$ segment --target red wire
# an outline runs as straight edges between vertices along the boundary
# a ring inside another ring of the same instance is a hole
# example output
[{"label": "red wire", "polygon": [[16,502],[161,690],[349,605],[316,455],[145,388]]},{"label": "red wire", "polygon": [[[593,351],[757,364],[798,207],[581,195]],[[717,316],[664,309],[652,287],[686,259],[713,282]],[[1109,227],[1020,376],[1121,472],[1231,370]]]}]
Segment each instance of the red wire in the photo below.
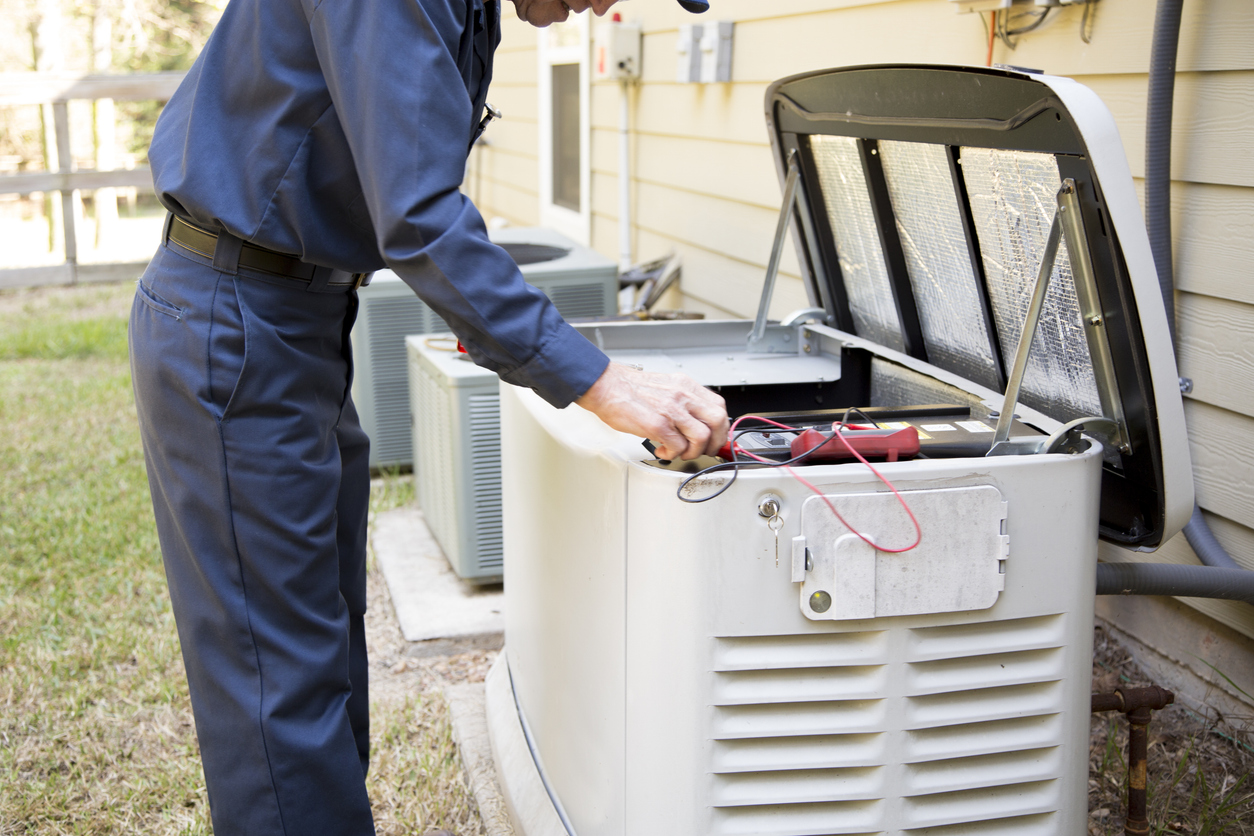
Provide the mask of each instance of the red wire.
[{"label": "red wire", "polygon": [[[852,533],[876,550],[892,554],[904,553],[915,548],[920,544],[922,536],[920,525],[908,504],[891,482],[887,479],[856,450],[843,436],[839,429],[840,424],[833,425],[834,434],[856,459],[870,469],[872,473],[892,491],[909,517],[916,531],[916,539],[911,545],[901,548],[888,548],[878,545],[847,522],[827,496],[788,465],[781,465],[786,471],[816,495],[820,497],[840,522]],[[785,425],[757,416],[741,416],[732,424],[730,431],[733,460],[738,453],[763,463],[774,464],[772,460],[761,457],[747,451],[740,447],[735,434],[740,422],[747,419],[753,419],[785,430],[801,432],[800,428]]]},{"label": "red wire", "polygon": [[993,52],[996,35],[996,27],[997,11],[993,10],[990,14],[989,33],[989,37],[986,66],[992,67]]}]

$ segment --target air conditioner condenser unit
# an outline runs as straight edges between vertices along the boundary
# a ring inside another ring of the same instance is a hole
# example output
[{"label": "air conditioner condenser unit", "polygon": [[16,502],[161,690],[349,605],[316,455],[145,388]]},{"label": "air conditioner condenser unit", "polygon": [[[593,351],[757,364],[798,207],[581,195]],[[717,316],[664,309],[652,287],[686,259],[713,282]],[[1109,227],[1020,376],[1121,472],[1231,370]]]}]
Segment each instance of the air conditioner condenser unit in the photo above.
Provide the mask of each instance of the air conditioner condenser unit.
[{"label": "air conditioner condenser unit", "polygon": [[[1086,831],[1092,634],[1098,540],[1151,551],[1180,529],[1193,510],[1192,481],[1176,367],[1139,204],[1112,116],[1092,91],[1068,79],[986,68],[879,66],[814,72],[777,82],[767,90],[768,122],[810,308],[780,323],[768,322],[770,274],[757,321],[592,323],[579,327],[615,360],[651,371],[682,371],[722,395],[732,416],[745,416],[737,443],[792,471],[747,460],[663,463],[582,409],[555,410],[529,390],[501,387],[506,643],[486,685],[489,731],[498,775],[516,831],[527,836],[930,834],[942,836],[1058,836]],[[841,438],[870,443],[902,434],[915,445],[872,460],[802,460],[801,440],[850,424]]]},{"label": "air conditioner condenser unit", "polygon": [[[370,284],[359,291],[360,307],[353,335],[355,370],[353,396],[363,427],[371,440],[370,466],[375,468],[411,465],[413,460],[405,336],[446,333],[449,327],[393,271],[377,271]],[[527,281],[547,294],[565,319],[610,315],[617,311],[617,265],[610,259],[546,228],[508,228],[491,232],[489,236],[511,254]]]},{"label": "air conditioner condenser unit", "polygon": [[495,374],[472,363],[467,355],[457,352],[454,338],[411,335],[405,339],[409,360],[409,388],[413,418],[414,475],[417,498],[427,524],[459,577],[479,584],[501,581],[502,569],[499,397],[499,380]]}]

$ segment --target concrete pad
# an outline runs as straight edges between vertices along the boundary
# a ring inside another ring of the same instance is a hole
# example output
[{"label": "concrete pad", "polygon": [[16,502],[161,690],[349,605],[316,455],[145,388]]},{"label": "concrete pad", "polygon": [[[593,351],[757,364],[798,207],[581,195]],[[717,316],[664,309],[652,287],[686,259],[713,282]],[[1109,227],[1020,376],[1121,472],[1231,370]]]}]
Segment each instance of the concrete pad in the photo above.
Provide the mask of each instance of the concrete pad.
[{"label": "concrete pad", "polygon": [[445,698],[449,706],[454,737],[484,826],[489,836],[515,836],[504,799],[496,780],[496,773],[487,726],[484,682],[449,685],[444,688]]},{"label": "concrete pad", "polygon": [[378,515],[371,527],[371,544],[387,583],[402,632],[407,641],[414,643],[406,652],[411,656],[448,655],[475,650],[499,649],[503,643],[503,593],[501,585],[479,586],[463,581],[455,573],[428,529],[421,511],[412,505]]}]

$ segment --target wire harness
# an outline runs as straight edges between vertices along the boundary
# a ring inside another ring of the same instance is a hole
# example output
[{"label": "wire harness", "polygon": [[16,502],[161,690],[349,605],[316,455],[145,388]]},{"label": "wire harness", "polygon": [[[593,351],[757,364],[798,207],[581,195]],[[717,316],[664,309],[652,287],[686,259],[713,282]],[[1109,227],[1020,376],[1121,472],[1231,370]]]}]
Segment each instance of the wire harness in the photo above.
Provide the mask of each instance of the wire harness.
[{"label": "wire harness", "polygon": [[[731,460],[708,467],[684,479],[677,488],[677,498],[686,503],[695,504],[709,501],[725,493],[736,480],[741,467],[771,467],[782,468],[820,498],[840,522],[851,532],[878,551],[895,554],[911,551],[922,542],[922,531],[917,519],[906,501],[894,485],[845,439],[843,431],[875,428],[875,423],[858,409],[847,409],[839,422],[833,424],[831,434],[822,433],[821,441],[803,452],[783,461],[777,461],[757,455],[742,448],[738,441],[745,433],[802,432],[804,428],[790,426],[759,416],[747,415],[737,418],[730,430]],[[793,469],[792,465],[801,463],[834,439],[838,439],[853,457],[868,468],[892,492],[908,515],[915,531],[915,540],[906,547],[892,548],[879,544],[846,521],[827,495]],[[690,484],[701,477],[728,470],[732,471],[732,476],[715,491],[703,496],[685,495]],[[849,424],[849,419],[856,414],[868,425]],[[754,427],[740,430],[740,425],[747,421],[758,422]]]}]

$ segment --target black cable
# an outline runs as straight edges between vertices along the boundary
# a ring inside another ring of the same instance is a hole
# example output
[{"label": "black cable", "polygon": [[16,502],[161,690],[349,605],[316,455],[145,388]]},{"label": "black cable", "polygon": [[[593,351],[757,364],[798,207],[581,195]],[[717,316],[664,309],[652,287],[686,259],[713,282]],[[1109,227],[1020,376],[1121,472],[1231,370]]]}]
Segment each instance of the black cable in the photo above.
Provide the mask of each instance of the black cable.
[{"label": "black cable", "polygon": [[1086,44],[1091,44],[1091,31],[1087,31],[1090,19],[1092,5],[1097,0],[1086,0],[1080,28],[1080,34],[1082,41]]},{"label": "black cable", "polygon": [[[677,499],[693,505],[711,500],[719,496],[732,486],[737,479],[740,467],[781,467],[801,462],[831,441],[839,430],[834,426],[833,436],[824,436],[821,442],[803,453],[785,461],[775,462],[764,462],[752,460],[741,460],[737,458],[736,441],[742,436],[751,432],[767,433],[772,432],[802,432],[802,428],[769,427],[765,429],[752,427],[740,430],[732,437],[730,444],[733,460],[713,465],[687,477],[677,488]],[[732,477],[714,493],[700,498],[691,498],[683,496],[683,491],[691,482],[699,477],[728,469],[733,470]],[[876,423],[858,408],[849,408],[844,413],[837,426],[842,427],[846,426],[851,416],[856,414],[865,422],[873,425]]]},{"label": "black cable", "polygon": [[[740,431],[732,440],[732,461],[713,465],[689,476],[677,487],[677,498],[684,502],[695,504],[711,500],[725,492],[736,481],[740,467],[780,467],[801,461],[830,441],[827,437],[812,449],[800,455],[781,462],[764,462],[749,460],[741,460],[736,457],[735,440],[746,433],[761,430],[750,429]],[[733,470],[732,477],[714,493],[700,498],[684,497],[683,492],[687,485],[699,477],[729,469]],[[779,430],[783,432],[791,430]]]},{"label": "black cable", "polygon": [[[1052,7],[1047,7],[1040,13],[1035,15],[1032,23],[1019,28],[1013,29],[1008,28],[1004,30],[1006,35],[1018,35],[1035,30],[1042,25],[1053,9]],[[1017,17],[1034,16],[1030,13],[1023,13]]]},{"label": "black cable", "polygon": [[1175,316],[1170,199],[1172,122],[1178,46],[1183,0],[1159,0],[1155,17],[1148,78],[1145,153],[1145,212],[1146,224],[1173,347],[1177,341]]}]

